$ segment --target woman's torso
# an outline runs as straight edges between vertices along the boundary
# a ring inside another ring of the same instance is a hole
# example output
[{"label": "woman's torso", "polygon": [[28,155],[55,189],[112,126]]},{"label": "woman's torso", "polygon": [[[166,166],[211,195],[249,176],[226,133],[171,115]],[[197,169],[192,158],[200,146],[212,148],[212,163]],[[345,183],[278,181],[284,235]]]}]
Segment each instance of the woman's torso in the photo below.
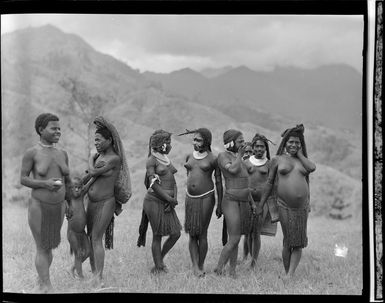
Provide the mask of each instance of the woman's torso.
[{"label": "woman's torso", "polygon": [[247,201],[249,193],[249,181],[248,179],[249,175],[247,167],[242,160],[240,164],[240,169],[234,174],[230,173],[223,165],[225,163],[233,163],[236,159],[235,155],[228,152],[221,152],[218,157],[218,164],[224,177],[225,181],[225,188],[226,188],[225,192],[231,196],[240,200]]},{"label": "woman's torso", "polygon": [[283,200],[287,205],[288,207],[295,208],[299,208],[304,207],[308,203],[309,197],[309,187],[308,183],[306,179],[307,173],[305,169],[299,160],[299,159],[284,155],[281,155],[279,159],[277,170],[277,196]]},{"label": "woman's torso", "polygon": [[200,195],[206,193],[214,188],[214,184],[212,180],[212,174],[215,168],[215,160],[212,154],[210,152],[205,158],[201,159],[195,159],[192,154],[189,155],[186,162],[184,166],[187,170],[188,174],[187,179],[187,190],[190,195]]},{"label": "woman's torso", "polygon": [[256,201],[260,201],[262,194],[264,185],[266,184],[269,170],[268,161],[263,165],[262,166],[258,166],[254,165],[249,161],[248,160],[247,167],[249,174],[249,187],[254,200]]},{"label": "woman's torso", "polygon": [[[88,196],[91,201],[101,201],[110,198],[114,196],[114,188],[116,180],[118,176],[119,171],[119,167],[116,167],[98,176],[90,187],[88,192]],[[109,162],[114,157],[118,156],[115,154],[102,155],[101,153],[94,163],[94,166],[97,166],[99,162]]]},{"label": "woman's torso", "polygon": [[34,179],[39,180],[47,180],[51,178],[57,178],[62,180],[63,185],[58,191],[53,191],[43,188],[32,189],[32,197],[40,201],[47,203],[58,203],[64,201],[65,194],[64,177],[69,175],[69,170],[68,166],[66,162],[66,157],[63,151],[56,148],[44,148],[36,147],[37,151],[35,155],[33,160],[34,164],[32,172]]},{"label": "woman's torso", "polygon": [[174,175],[177,171],[171,162],[167,165],[164,164],[155,159],[154,164],[154,172],[159,176],[160,182],[160,186],[164,192],[165,192],[172,197],[174,197],[174,191],[176,183]]}]

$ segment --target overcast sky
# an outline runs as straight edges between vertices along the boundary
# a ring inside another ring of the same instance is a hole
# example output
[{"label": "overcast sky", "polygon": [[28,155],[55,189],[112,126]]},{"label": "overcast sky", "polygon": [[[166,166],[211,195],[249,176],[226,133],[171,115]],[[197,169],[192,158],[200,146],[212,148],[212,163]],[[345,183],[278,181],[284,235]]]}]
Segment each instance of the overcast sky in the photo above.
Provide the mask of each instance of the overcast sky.
[{"label": "overcast sky", "polygon": [[188,67],[198,71],[207,67],[217,68],[229,65],[234,66],[245,65],[254,70],[270,70],[277,66],[290,66],[311,68],[326,64],[345,63],[361,71],[362,65],[363,31],[364,27],[363,16],[323,15],[108,15],[54,14],[1,15],[1,34],[30,26],[54,25],[67,33],[77,34],[98,51],[109,54],[125,62],[130,66],[141,71],[168,72]]}]

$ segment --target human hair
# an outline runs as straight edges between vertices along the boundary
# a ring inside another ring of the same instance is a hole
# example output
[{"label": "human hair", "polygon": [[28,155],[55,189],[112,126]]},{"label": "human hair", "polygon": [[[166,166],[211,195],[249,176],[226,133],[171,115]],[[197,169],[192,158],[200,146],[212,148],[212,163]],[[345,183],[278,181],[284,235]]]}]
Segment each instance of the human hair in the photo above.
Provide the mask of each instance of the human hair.
[{"label": "human hair", "polygon": [[40,127],[44,128],[43,129],[47,127],[48,123],[51,121],[59,121],[59,119],[56,115],[49,113],[42,113],[36,118],[35,123],[35,129],[38,135],[40,136],[41,134],[39,130]]},{"label": "human hair", "polygon": [[95,134],[97,133],[101,134],[104,138],[108,140],[109,139],[111,139],[111,143],[113,144],[113,138],[111,133],[109,129],[105,127],[101,127],[96,129]]},{"label": "human hair", "polygon": [[197,128],[195,132],[201,135],[203,140],[203,147],[209,151],[211,151],[212,134],[211,133],[207,128]]},{"label": "human hair", "polygon": [[162,129],[158,129],[152,134],[149,140],[149,151],[148,155],[150,156],[151,152],[151,149],[158,151],[158,150],[164,143],[164,142],[170,138],[171,138],[171,133],[166,131]]}]

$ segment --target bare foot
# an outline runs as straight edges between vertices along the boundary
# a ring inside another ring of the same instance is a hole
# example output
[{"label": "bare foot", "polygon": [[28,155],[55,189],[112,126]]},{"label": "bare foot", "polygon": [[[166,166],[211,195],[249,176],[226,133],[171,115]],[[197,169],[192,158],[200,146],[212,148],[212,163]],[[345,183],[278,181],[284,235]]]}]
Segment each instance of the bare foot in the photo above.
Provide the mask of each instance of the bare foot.
[{"label": "bare foot", "polygon": [[51,293],[53,292],[53,288],[50,282],[46,282],[48,283],[43,283],[41,286],[42,293]]},{"label": "bare foot", "polygon": [[289,275],[287,274],[279,276],[279,278],[282,282],[282,283],[285,287],[290,281],[291,280]]},{"label": "bare foot", "polygon": [[236,279],[237,277],[236,273],[235,268],[231,269],[233,268],[230,268],[229,274],[231,278]]},{"label": "bare foot", "polygon": [[162,270],[166,273],[168,273],[168,269],[166,265],[162,262],[161,267],[160,266],[161,270]]},{"label": "bare foot", "polygon": [[104,288],[105,286],[105,284],[103,280],[100,276],[96,275],[92,278],[92,284],[93,288],[100,289],[100,288]]},{"label": "bare foot", "polygon": [[253,258],[250,264],[251,269],[255,269],[256,267],[256,260],[254,259]]},{"label": "bare foot", "polygon": [[215,273],[219,276],[225,275],[224,274],[224,273],[223,269],[221,269],[215,268],[214,270],[214,274]]},{"label": "bare foot", "polygon": [[201,271],[203,270],[198,269],[194,269],[193,272],[196,277],[201,278],[205,276],[205,272]]},{"label": "bare foot", "polygon": [[151,272],[150,270],[151,274],[158,275],[156,274],[166,273],[167,271],[162,267],[156,267],[154,266],[151,270]]}]

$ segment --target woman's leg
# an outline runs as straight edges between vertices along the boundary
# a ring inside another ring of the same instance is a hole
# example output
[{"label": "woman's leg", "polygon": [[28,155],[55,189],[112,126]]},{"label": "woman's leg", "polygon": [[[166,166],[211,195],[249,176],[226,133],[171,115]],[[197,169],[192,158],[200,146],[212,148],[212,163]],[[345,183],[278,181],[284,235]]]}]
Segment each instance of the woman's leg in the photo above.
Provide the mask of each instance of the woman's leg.
[{"label": "woman's leg", "polygon": [[175,244],[180,237],[181,234],[180,231],[178,233],[170,235],[164,243],[162,248],[161,253],[162,267],[165,268],[164,261],[164,259],[166,255],[171,249]]},{"label": "woman's leg", "polygon": [[204,198],[202,202],[202,232],[199,236],[199,240],[198,244],[199,250],[199,255],[198,266],[199,270],[204,271],[204,264],[208,249],[207,232],[210,222],[215,204],[215,196],[213,195],[208,195],[210,196]]},{"label": "woman's leg", "polygon": [[91,202],[87,199],[86,200],[88,201],[87,206],[86,219],[87,217],[87,237],[89,237],[89,255],[91,270],[93,274],[96,274],[96,271],[94,253],[93,244],[91,240],[92,227],[93,223],[93,216],[95,216],[95,214],[96,204]]},{"label": "woman's leg", "polygon": [[41,229],[42,215],[40,206],[40,202],[32,198],[29,203],[28,214],[28,221],[33,237],[35,241],[36,247],[35,266],[38,274],[39,286],[38,284],[39,291],[46,291],[52,288],[50,280],[49,272],[49,268],[52,261],[52,253],[50,249],[45,249],[41,247]]},{"label": "woman's leg", "polygon": [[243,261],[245,261],[247,259],[249,252],[250,243],[249,242],[250,238],[249,240],[250,235],[249,234],[245,235],[244,234],[243,247]]},{"label": "woman's leg", "polygon": [[235,271],[237,263],[238,251],[238,245],[236,245],[233,249],[230,255],[230,259],[229,257],[230,263],[230,276],[233,276],[231,277],[236,278],[236,273]]},{"label": "woman's leg", "polygon": [[152,267],[151,273],[156,273],[162,271],[162,265],[161,246],[161,240],[162,236],[153,234],[152,243],[152,253],[154,264],[155,265],[153,269]]},{"label": "woman's leg", "polygon": [[223,268],[229,259],[232,254],[233,258],[237,253],[238,249],[238,245],[241,237],[240,230],[241,226],[240,221],[240,210],[237,202],[231,201],[227,200],[229,199],[223,199],[222,204],[222,208],[225,218],[227,226],[227,230],[229,235],[228,243],[223,247],[216,269],[214,271],[218,274],[222,274]]},{"label": "woman's leg", "polygon": [[286,274],[289,272],[290,263],[291,255],[291,249],[287,247],[284,244],[282,251],[282,255],[283,263]]},{"label": "woman's leg", "polygon": [[97,216],[100,220],[94,220],[91,233],[91,244],[93,251],[94,258],[95,274],[99,276],[99,280],[101,280],[103,276],[104,262],[105,252],[103,246],[102,239],[105,232],[113,216],[115,207],[115,201],[114,197],[102,202],[89,202],[92,203],[103,203],[103,204],[100,210],[101,214]]},{"label": "woman's leg", "polygon": [[200,275],[200,271],[198,266],[199,258],[198,238],[198,236],[193,236],[189,235],[189,250],[193,268],[194,275],[198,276]]},{"label": "woman's leg", "polygon": [[289,268],[289,272],[288,272],[291,277],[293,277],[296,269],[300,261],[302,253],[302,249],[297,247],[295,249],[294,247],[291,253],[290,264]]},{"label": "woman's leg", "polygon": [[251,267],[254,268],[256,264],[258,258],[261,245],[261,243],[260,230],[256,231],[255,230],[252,234],[252,256]]}]

